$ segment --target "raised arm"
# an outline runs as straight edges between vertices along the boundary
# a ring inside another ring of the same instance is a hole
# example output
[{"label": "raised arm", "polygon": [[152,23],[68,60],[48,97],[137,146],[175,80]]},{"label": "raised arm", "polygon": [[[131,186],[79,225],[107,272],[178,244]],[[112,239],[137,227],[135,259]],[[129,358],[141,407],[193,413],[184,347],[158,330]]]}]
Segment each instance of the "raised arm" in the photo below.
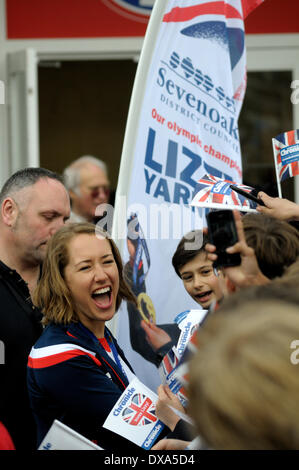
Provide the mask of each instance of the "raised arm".
[{"label": "raised arm", "polygon": [[290,221],[295,220],[299,220],[299,205],[287,199],[275,197],[275,198],[269,196],[263,192],[259,192],[258,197],[264,202],[265,206],[258,206],[257,211],[266,215],[268,215],[281,220]]},{"label": "raised arm", "polygon": [[[241,264],[238,266],[223,268],[223,271],[226,276],[233,284],[235,286],[239,288],[255,285],[260,285],[269,283],[270,281],[260,270],[257,261],[254,250],[247,245],[245,237],[240,213],[234,209],[234,215],[239,241],[234,245],[226,249],[228,253],[240,253],[241,259]],[[217,260],[216,248],[214,245],[208,244],[204,247],[208,254],[208,258],[213,261]]]}]

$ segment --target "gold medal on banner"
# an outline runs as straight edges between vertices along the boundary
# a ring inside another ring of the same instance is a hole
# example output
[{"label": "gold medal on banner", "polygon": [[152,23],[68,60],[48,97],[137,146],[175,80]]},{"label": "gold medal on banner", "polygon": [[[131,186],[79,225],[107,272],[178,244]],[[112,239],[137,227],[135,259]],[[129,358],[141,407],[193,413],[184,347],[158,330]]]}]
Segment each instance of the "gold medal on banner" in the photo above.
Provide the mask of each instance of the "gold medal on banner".
[{"label": "gold medal on banner", "polygon": [[156,314],[155,309],[153,303],[151,299],[146,293],[143,292],[138,295],[137,300],[138,306],[138,310],[143,319],[148,323],[156,323]]}]

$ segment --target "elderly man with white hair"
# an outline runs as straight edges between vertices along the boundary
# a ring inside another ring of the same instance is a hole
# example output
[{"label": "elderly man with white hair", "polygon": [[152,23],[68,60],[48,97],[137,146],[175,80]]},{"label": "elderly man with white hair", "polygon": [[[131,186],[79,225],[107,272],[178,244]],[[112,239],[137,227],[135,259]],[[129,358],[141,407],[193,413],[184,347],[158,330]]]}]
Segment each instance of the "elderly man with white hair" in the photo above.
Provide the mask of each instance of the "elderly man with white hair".
[{"label": "elderly man with white hair", "polygon": [[81,157],[74,161],[64,170],[63,175],[64,183],[70,194],[72,211],[71,213],[70,222],[84,222],[82,221],[94,222],[96,216],[95,212],[97,207],[102,204],[108,203],[110,191],[109,183],[106,164],[101,160],[92,156],[87,155]]}]

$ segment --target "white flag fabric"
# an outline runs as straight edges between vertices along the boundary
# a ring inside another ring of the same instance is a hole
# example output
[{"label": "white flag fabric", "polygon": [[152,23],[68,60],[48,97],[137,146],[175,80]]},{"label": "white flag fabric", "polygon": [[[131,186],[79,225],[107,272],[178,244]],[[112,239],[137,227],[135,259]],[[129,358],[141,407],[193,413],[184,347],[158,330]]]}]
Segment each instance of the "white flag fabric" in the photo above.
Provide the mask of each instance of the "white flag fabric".
[{"label": "white flag fabric", "polygon": [[[243,10],[247,13],[262,0],[229,0],[224,1],[186,0],[156,0],[149,23],[138,67],[130,106],[121,162],[113,225],[113,237],[119,246],[126,266],[125,272],[138,299],[139,310],[124,308],[118,315],[118,339],[140,380],[153,389],[160,383],[155,361],[163,343],[170,339],[174,344],[177,338],[176,325],[172,324],[177,314],[184,310],[196,307],[195,303],[185,292],[171,265],[171,258],[181,237],[189,230],[202,227],[201,209],[190,207],[194,191],[199,180],[207,173],[216,177],[240,183],[242,179],[241,155],[238,131],[238,118],[246,87],[246,67]],[[152,330],[150,347],[142,327],[142,320],[151,323],[156,323],[160,330]],[[127,222],[131,239],[127,241]]]}]

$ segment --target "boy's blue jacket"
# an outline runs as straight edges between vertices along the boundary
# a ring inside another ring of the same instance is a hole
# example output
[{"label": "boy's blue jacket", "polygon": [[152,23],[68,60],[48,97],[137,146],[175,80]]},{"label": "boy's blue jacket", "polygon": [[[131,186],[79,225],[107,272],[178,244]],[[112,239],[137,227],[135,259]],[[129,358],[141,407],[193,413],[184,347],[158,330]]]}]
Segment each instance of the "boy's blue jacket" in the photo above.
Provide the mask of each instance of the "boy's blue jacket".
[{"label": "boy's blue jacket", "polygon": [[[48,325],[30,353],[28,364],[28,387],[30,400],[37,424],[38,438],[37,447],[40,444],[55,419],[59,420],[105,449],[110,450],[128,450],[133,444],[119,436],[101,427],[116,402],[128,384],[128,380],[122,369],[111,359],[98,339],[86,328],[79,322],[65,326],[53,324]],[[105,338],[109,341],[111,337],[119,355],[128,366],[132,370],[122,351],[108,329],[105,327]]]}]

